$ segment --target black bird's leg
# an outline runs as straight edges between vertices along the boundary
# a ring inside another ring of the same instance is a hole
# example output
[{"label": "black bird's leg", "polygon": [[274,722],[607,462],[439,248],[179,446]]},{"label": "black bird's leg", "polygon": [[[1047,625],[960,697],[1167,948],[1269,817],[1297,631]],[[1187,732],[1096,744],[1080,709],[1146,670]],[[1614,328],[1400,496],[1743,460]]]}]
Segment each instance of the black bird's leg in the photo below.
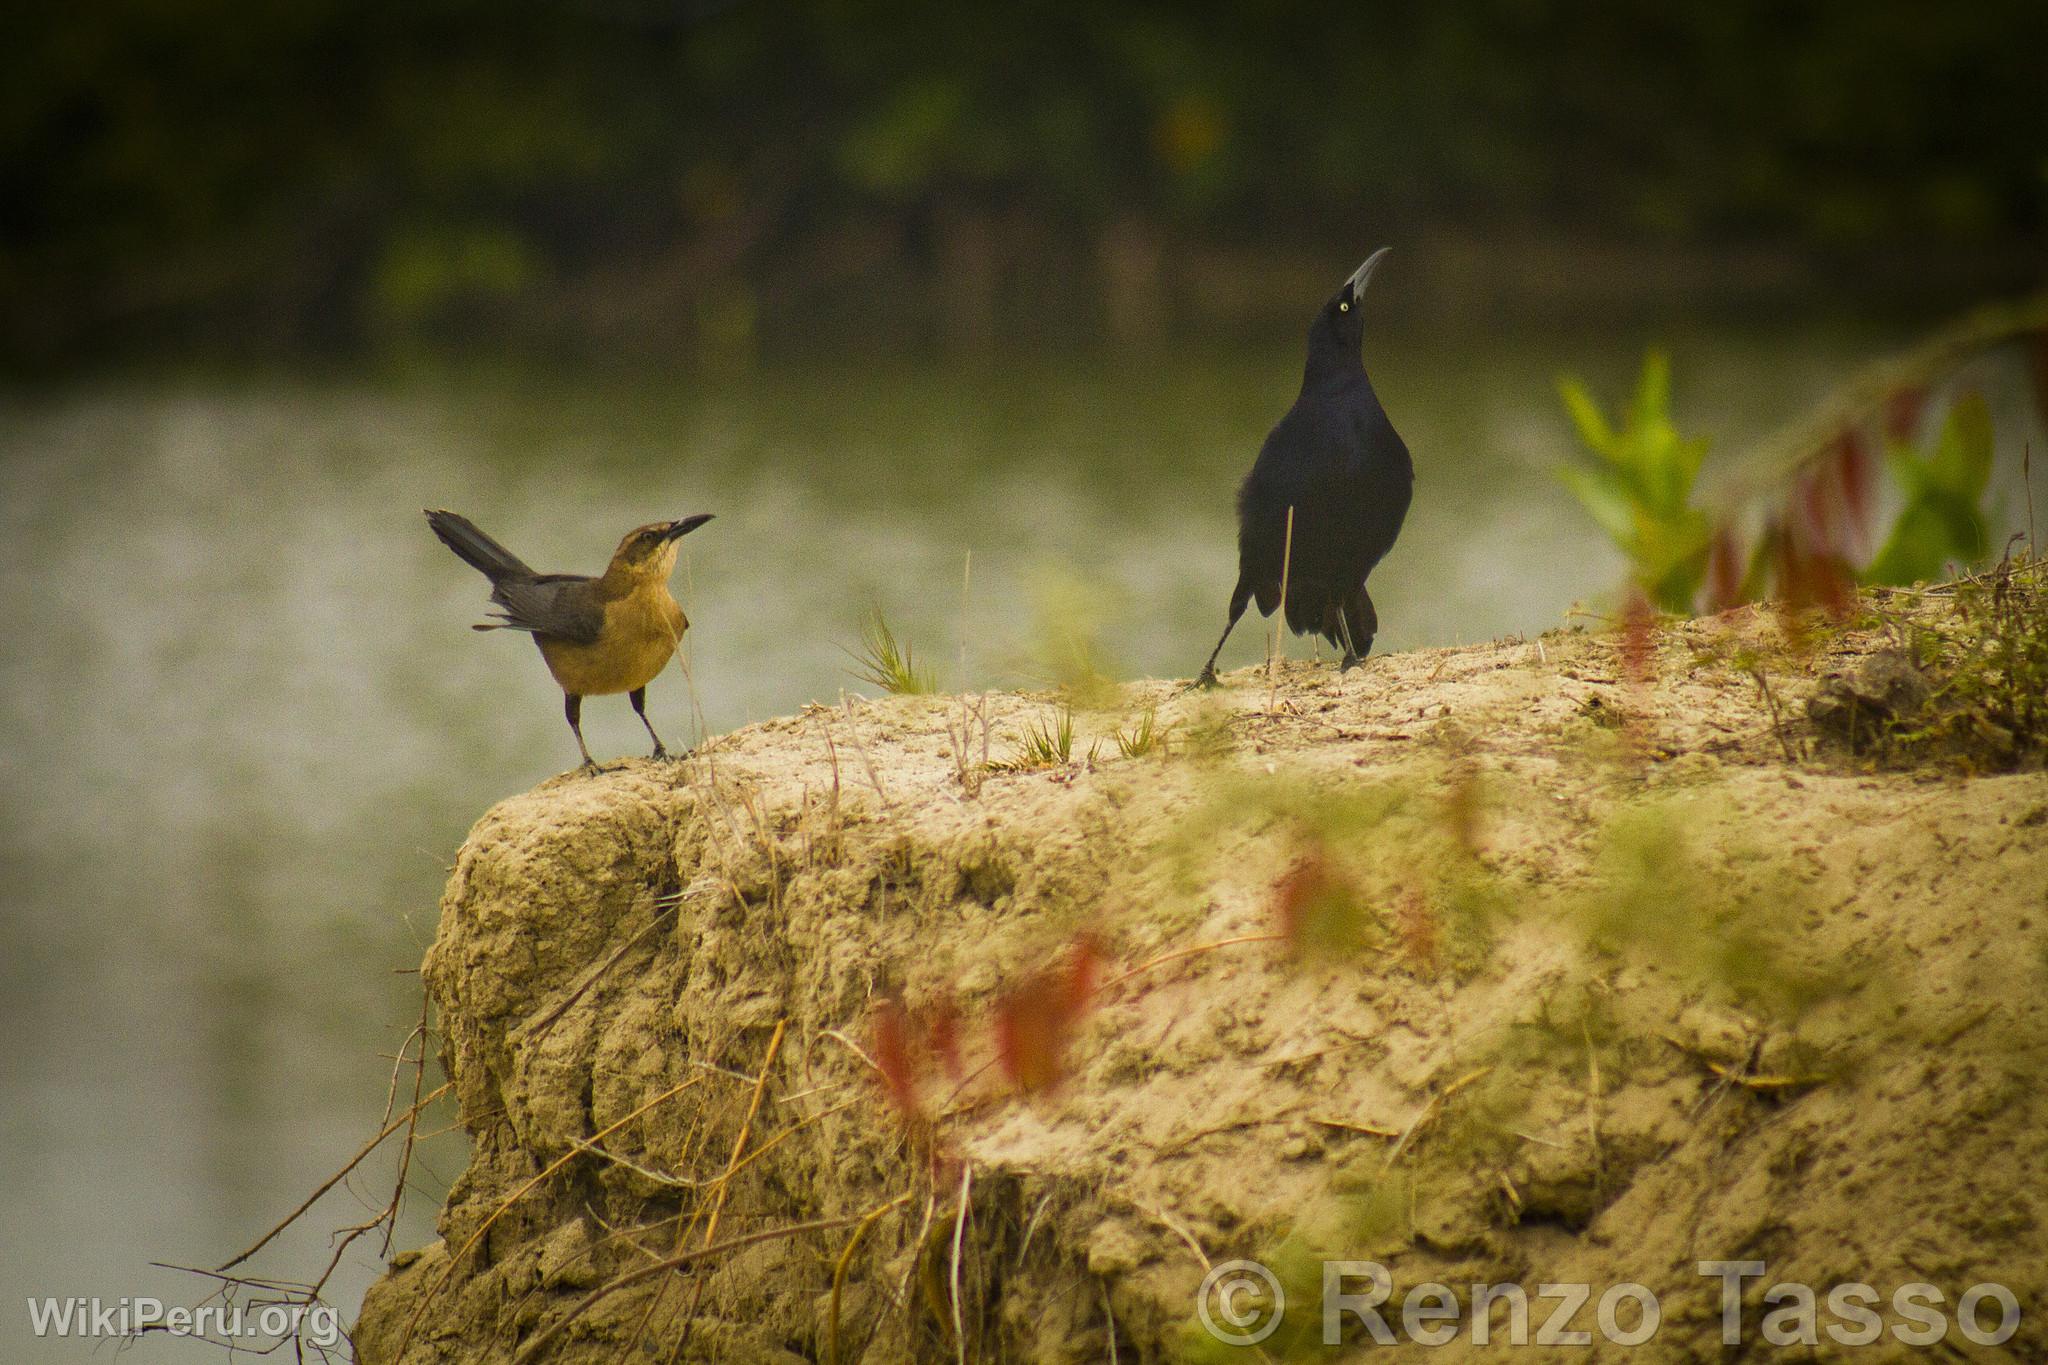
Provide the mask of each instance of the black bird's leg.
[{"label": "black bird's leg", "polygon": [[1198,677],[1190,688],[1207,688],[1219,685],[1215,664],[1222,648],[1246,608],[1249,597],[1248,593],[1234,595],[1226,627]]},{"label": "black bird's leg", "polygon": [[1346,653],[1340,667],[1340,673],[1358,664],[1370,650],[1377,631],[1376,611],[1365,586],[1361,585],[1352,593],[1347,595],[1342,604],[1339,620],[1342,626]]},{"label": "black bird's leg", "polygon": [[652,726],[645,711],[645,696],[646,690],[644,686],[629,692],[629,700],[654,742],[654,748],[650,757],[657,760],[663,759],[668,756],[663,742]]},{"label": "black bird's leg", "polygon": [[582,757],[582,770],[593,773],[599,771],[599,767],[589,753],[580,729],[580,716],[582,697],[574,693],[565,693],[565,714],[579,747]]}]

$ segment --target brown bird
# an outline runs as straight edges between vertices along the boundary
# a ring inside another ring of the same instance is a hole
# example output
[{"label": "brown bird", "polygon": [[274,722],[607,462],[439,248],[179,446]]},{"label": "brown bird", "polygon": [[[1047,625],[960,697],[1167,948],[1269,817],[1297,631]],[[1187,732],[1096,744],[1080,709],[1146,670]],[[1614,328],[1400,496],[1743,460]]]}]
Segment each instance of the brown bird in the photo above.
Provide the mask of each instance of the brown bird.
[{"label": "brown bird", "polygon": [[598,770],[579,729],[582,698],[625,692],[654,743],[653,758],[666,758],[666,748],[645,714],[645,688],[678,650],[689,622],[667,587],[681,537],[712,519],[710,513],[642,526],[625,535],[602,576],[538,573],[470,521],[451,511],[428,509],[425,514],[433,531],[452,551],[491,580],[491,600],[500,610],[493,620],[473,626],[477,630],[510,629],[531,633],[551,673],[565,693],[565,712],[587,771]]}]

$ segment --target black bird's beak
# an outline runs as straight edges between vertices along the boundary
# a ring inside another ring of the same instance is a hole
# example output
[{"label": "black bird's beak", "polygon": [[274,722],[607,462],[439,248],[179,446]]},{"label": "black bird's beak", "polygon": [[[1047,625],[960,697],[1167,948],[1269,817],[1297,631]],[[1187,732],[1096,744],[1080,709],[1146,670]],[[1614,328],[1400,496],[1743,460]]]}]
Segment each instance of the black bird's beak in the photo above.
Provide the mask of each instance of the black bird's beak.
[{"label": "black bird's beak", "polygon": [[671,523],[663,538],[672,541],[677,540],[714,518],[712,514],[699,514]]},{"label": "black bird's beak", "polygon": [[1381,262],[1392,248],[1382,247],[1371,254],[1348,280],[1346,287],[1349,293],[1349,297],[1355,300],[1362,295],[1370,279]]}]

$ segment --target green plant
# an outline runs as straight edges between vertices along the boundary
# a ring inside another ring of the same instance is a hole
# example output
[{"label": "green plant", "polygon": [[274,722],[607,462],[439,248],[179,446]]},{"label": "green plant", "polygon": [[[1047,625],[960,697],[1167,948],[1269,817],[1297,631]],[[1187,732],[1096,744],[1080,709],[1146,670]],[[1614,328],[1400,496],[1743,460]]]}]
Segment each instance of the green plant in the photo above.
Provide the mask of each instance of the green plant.
[{"label": "green plant", "polygon": [[1073,716],[1071,707],[1063,707],[1050,718],[1042,718],[1028,725],[1011,757],[989,765],[993,771],[1019,772],[1064,766],[1071,761],[1073,740]]},{"label": "green plant", "polygon": [[1847,695],[1862,714],[1845,714],[1842,704],[1820,712],[1857,750],[1873,750],[1882,761],[1949,756],[1973,770],[2005,770],[2037,764],[2048,751],[2048,564],[2023,552],[2003,559],[1989,571],[1958,581],[1951,594],[1933,598],[1895,620],[1907,645],[1890,670],[1918,680],[1918,685],[1879,697],[1878,678],[1862,677]]},{"label": "green plant", "polygon": [[1708,446],[1707,439],[1680,437],[1669,412],[1669,361],[1662,351],[1647,352],[1633,398],[1616,429],[1582,382],[1571,376],[1560,377],[1557,388],[1580,436],[1595,458],[1590,464],[1561,466],[1556,473],[1630,562],[1633,580],[1658,608],[1678,612],[1690,611],[1704,573],[1712,530],[1706,513],[1690,505],[1693,486]]},{"label": "green plant", "polygon": [[937,691],[936,676],[929,666],[920,665],[915,659],[911,646],[898,640],[879,608],[874,608],[862,622],[860,649],[847,651],[858,667],[848,670],[859,679],[896,695],[927,695]]},{"label": "green plant", "polygon": [[1119,752],[1125,759],[1134,759],[1163,749],[1166,731],[1157,724],[1156,709],[1148,708],[1133,726],[1128,729],[1120,727],[1115,731],[1114,739]]},{"label": "green plant", "polygon": [[1103,586],[1057,570],[1043,575],[1033,588],[1032,601],[1031,656],[1028,667],[1034,675],[1059,688],[1068,701],[1085,709],[1113,706],[1119,694],[1112,666],[1101,641],[1111,612]]},{"label": "green plant", "polygon": [[1949,564],[1974,564],[1987,554],[1988,530],[1981,506],[1992,472],[1994,434],[1988,409],[1980,395],[1971,394],[1953,404],[1932,454],[1923,455],[1899,441],[1889,443],[1886,460],[1907,499],[1884,545],[1860,576],[1865,583],[1902,586],[1941,577]]}]

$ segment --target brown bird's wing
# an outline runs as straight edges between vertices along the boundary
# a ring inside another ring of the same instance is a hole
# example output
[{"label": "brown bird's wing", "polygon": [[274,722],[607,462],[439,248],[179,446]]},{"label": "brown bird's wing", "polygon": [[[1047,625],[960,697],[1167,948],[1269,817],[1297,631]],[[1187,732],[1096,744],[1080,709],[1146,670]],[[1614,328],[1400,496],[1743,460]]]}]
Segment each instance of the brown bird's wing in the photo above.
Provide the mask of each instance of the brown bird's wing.
[{"label": "brown bird's wing", "polygon": [[604,611],[595,580],[587,576],[554,574],[502,580],[494,585],[491,598],[502,610],[492,622],[475,627],[480,630],[511,629],[582,645],[595,644],[603,627]]}]

